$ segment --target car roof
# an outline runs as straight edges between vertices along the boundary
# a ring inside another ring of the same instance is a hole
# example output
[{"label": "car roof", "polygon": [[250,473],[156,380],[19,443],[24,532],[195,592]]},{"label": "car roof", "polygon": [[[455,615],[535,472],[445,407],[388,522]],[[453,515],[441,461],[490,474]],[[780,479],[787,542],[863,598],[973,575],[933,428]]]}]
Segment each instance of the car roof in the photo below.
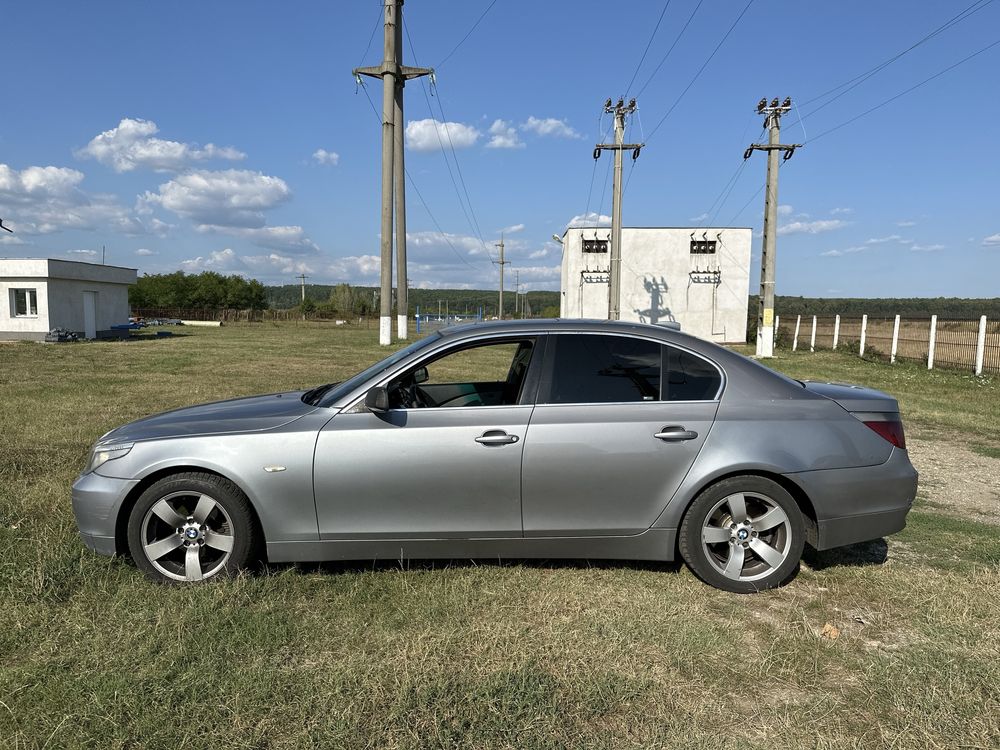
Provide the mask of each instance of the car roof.
[{"label": "car roof", "polygon": [[440,332],[443,337],[460,336],[469,333],[507,333],[520,331],[534,332],[586,331],[609,333],[640,333],[646,335],[661,335],[665,332],[677,333],[677,329],[666,325],[662,326],[624,321],[614,321],[598,319],[520,319],[522,320],[480,321],[442,328]]}]

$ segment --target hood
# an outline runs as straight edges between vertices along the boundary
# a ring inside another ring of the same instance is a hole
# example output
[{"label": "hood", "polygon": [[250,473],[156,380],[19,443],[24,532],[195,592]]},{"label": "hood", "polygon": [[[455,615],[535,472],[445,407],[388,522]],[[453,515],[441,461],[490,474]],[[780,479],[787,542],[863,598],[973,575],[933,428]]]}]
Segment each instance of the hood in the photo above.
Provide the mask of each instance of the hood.
[{"label": "hood", "polygon": [[174,437],[244,432],[256,432],[277,428],[316,410],[317,407],[305,403],[300,399],[304,391],[290,392],[234,399],[187,407],[144,418],[119,427],[104,435],[99,442],[109,442],[136,441]]},{"label": "hood", "polygon": [[810,381],[804,381],[803,385],[809,391],[833,400],[846,410],[850,412],[899,412],[898,403],[892,396],[876,390],[859,385]]}]

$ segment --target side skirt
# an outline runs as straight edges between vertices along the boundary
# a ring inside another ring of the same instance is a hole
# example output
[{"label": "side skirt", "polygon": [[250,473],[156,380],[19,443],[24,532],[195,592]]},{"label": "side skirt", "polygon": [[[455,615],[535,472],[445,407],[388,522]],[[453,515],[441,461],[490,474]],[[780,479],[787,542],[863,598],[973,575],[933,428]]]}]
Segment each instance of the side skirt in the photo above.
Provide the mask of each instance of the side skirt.
[{"label": "side skirt", "polygon": [[330,540],[312,541],[267,542],[267,554],[270,562],[311,562],[341,560],[468,559],[482,558],[535,559],[607,559],[671,561],[676,547],[676,530],[655,528],[634,536],[576,537],[453,539]]}]

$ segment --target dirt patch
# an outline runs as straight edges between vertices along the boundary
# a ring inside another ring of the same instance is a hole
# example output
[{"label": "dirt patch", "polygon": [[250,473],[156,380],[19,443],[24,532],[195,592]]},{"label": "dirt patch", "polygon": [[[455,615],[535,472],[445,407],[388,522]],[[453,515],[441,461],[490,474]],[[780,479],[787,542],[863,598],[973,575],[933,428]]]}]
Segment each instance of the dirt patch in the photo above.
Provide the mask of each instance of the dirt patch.
[{"label": "dirt patch", "polygon": [[907,447],[911,461],[920,474],[921,497],[935,510],[987,523],[1000,524],[1000,459],[982,455],[966,445],[954,442],[953,438],[931,440],[918,435],[907,435]]}]

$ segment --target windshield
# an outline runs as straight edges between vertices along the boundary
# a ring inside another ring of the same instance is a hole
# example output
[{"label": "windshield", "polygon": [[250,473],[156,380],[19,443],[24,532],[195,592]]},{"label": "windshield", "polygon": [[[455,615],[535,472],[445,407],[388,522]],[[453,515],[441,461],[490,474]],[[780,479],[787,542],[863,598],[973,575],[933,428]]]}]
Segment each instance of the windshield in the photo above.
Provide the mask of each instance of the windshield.
[{"label": "windshield", "polygon": [[440,332],[435,333],[415,342],[383,359],[343,382],[315,389],[304,394],[303,399],[306,403],[325,407],[329,406],[369,379],[392,367],[412,354],[429,346],[440,338]]}]

